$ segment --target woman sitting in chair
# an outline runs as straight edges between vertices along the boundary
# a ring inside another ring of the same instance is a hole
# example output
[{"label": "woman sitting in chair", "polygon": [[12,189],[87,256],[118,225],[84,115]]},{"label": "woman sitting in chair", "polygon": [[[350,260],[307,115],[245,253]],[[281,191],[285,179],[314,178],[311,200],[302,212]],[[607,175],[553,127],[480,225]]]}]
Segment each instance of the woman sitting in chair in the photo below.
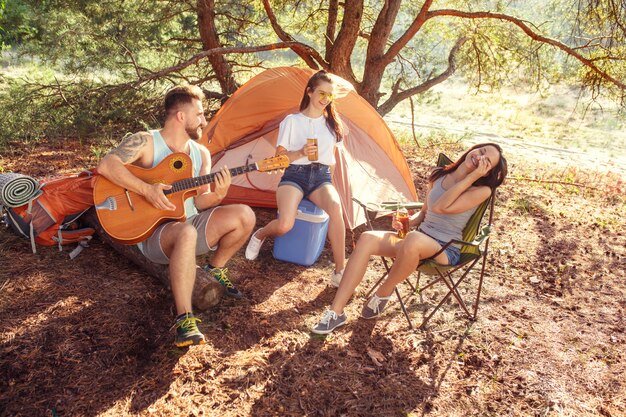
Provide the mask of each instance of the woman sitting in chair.
[{"label": "woman sitting in chair", "polygon": [[[460,257],[460,247],[453,244],[441,252],[443,246],[452,239],[461,240],[463,229],[478,206],[490,196],[493,190],[502,184],[507,173],[507,163],[498,144],[490,143],[474,145],[455,162],[444,167],[435,168],[430,176],[426,200],[420,212],[410,217],[409,227],[417,226],[419,230],[409,232],[404,239],[399,239],[394,231],[368,231],[361,235],[352,254],[349,259],[337,292],[330,309],[324,313],[320,321],[311,331],[318,334],[327,334],[346,322],[346,316],[342,310],[363,278],[371,255],[396,258],[386,279],[362,309],[361,318],[372,319],[378,317],[382,312],[390,299],[396,285],[406,279],[417,267],[420,261],[431,257],[440,252],[434,259],[438,264],[453,265],[458,264]],[[394,220],[392,225],[398,231],[402,226],[400,222]]]}]

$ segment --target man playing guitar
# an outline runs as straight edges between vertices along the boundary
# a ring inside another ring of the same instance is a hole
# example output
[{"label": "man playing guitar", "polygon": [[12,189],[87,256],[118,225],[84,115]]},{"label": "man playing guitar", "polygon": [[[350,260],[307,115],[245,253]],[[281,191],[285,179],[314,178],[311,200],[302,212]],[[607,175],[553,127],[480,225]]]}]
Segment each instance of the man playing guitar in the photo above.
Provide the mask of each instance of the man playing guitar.
[{"label": "man playing guitar", "polygon": [[[255,214],[248,206],[239,204],[218,206],[227,193],[231,183],[231,174],[225,166],[215,177],[215,187],[213,192],[208,184],[200,187],[196,196],[185,199],[185,222],[168,221],[155,229],[151,236],[139,244],[140,251],[152,262],[169,265],[170,282],[178,316],[175,323],[176,331],[175,345],[179,347],[205,343],[204,335],[199,331],[192,310],[192,294],[196,273],[196,256],[214,250],[209,270],[216,279],[226,287],[226,294],[238,298],[242,296],[227,278],[225,264],[247,240],[255,224]],[[148,169],[152,168],[173,152],[186,153],[191,159],[194,176],[209,175],[211,168],[211,157],[207,148],[197,143],[206,124],[202,101],[205,95],[198,86],[177,86],[168,91],[164,100],[165,120],[163,129],[137,133],[123,139],[121,143],[104,157],[98,167],[98,172],[112,182],[132,192],[139,194],[159,210],[176,210],[175,206],[163,192],[173,187],[159,182],[149,183],[135,176],[125,165],[129,164]]]}]

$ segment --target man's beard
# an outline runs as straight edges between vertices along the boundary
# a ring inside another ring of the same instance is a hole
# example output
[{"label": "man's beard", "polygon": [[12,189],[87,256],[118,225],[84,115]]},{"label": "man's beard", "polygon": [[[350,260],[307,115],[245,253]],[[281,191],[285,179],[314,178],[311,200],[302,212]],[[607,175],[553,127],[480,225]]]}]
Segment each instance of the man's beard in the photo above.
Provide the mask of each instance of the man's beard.
[{"label": "man's beard", "polygon": [[198,132],[200,125],[199,125],[194,128],[187,127],[185,128],[186,132],[190,138],[196,141],[199,140],[201,135]]}]

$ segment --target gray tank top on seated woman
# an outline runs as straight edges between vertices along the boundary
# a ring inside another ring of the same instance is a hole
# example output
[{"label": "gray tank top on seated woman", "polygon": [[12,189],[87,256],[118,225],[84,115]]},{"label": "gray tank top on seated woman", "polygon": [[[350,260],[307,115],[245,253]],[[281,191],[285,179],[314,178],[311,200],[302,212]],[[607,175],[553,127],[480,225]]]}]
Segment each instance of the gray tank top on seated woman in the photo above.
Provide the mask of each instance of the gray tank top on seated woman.
[{"label": "gray tank top on seated woman", "polygon": [[[453,214],[441,214],[435,213],[430,209],[446,190],[443,188],[442,183],[445,175],[435,181],[427,198],[427,203],[428,209],[424,219],[419,228],[419,230],[435,239],[445,242],[455,239],[461,240],[463,230],[470,218],[475,212],[477,207],[472,208],[464,212]],[[453,246],[460,248],[462,245],[454,244]]]}]

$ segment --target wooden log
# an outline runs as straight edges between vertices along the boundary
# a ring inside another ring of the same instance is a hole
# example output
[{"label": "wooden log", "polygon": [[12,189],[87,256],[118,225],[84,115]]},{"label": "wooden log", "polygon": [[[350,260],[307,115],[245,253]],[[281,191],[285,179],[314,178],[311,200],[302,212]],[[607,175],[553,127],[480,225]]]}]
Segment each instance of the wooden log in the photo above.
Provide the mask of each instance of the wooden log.
[{"label": "wooden log", "polygon": [[[148,260],[140,251],[136,245],[126,245],[120,244],[112,240],[104,230],[99,222],[94,208],[92,208],[82,217],[86,224],[95,229],[97,234],[102,240],[128,259],[141,268],[150,275],[156,278],[164,285],[168,288],[170,288],[169,270],[168,266],[154,263]],[[192,303],[195,309],[200,310],[205,310],[218,304],[224,292],[224,288],[220,283],[215,280],[211,274],[206,272],[198,266],[196,266],[196,277],[192,297]]]}]

